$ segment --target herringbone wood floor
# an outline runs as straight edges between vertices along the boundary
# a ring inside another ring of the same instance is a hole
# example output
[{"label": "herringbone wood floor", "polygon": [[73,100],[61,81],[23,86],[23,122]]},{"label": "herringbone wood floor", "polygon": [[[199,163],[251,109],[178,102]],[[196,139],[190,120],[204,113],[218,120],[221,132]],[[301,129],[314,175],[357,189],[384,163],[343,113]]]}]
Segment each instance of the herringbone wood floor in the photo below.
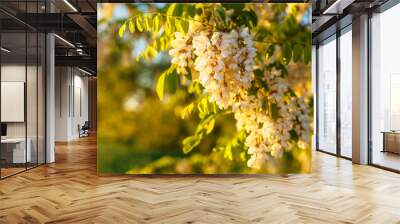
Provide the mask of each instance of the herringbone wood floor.
[{"label": "herringbone wood floor", "polygon": [[313,164],[314,172],[309,175],[292,175],[285,177],[266,175],[257,176],[191,177],[174,177],[96,176],[96,143],[94,138],[86,138],[85,140],[57,146],[57,163],[40,167],[10,178],[0,181],[0,223],[153,223],[361,223],[400,223],[400,175],[381,170],[373,167],[353,165],[348,161],[320,153],[314,155]]}]

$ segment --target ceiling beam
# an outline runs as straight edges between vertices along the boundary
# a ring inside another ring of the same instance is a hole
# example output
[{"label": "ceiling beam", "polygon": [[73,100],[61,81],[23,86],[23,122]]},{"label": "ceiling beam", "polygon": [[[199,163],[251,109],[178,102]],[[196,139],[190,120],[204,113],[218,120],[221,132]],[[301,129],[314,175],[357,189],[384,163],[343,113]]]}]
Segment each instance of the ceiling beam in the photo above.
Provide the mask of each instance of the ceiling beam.
[{"label": "ceiling beam", "polygon": [[67,14],[68,17],[72,20],[79,26],[92,38],[96,39],[97,37],[97,32],[96,28],[91,25],[87,20],[86,18],[79,14]]},{"label": "ceiling beam", "polygon": [[88,67],[92,69],[94,71],[97,66],[97,61],[95,57],[87,56],[55,56],[55,65],[58,66],[73,66]]}]

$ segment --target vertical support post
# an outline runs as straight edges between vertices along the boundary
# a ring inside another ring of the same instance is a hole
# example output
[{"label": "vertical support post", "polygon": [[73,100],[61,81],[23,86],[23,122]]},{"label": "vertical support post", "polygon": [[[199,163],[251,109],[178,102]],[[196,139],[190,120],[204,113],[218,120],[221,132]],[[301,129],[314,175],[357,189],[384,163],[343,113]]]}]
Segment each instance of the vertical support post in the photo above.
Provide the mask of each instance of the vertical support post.
[{"label": "vertical support post", "polygon": [[353,19],[352,30],[353,28],[352,41],[352,65],[353,63],[352,70],[353,75],[352,78],[352,93],[353,97],[352,102],[352,159],[354,163],[361,164],[368,164],[368,15],[364,14]]},{"label": "vertical support post", "polygon": [[[55,130],[55,42],[53,33],[47,33],[46,36],[46,163],[50,163],[55,162],[55,146],[54,142]],[[47,1],[46,10],[48,12],[53,12],[54,8],[53,4],[49,1]]]},{"label": "vertical support post", "polygon": [[341,72],[340,53],[341,55],[340,48],[340,40],[341,32],[339,28],[340,27],[337,27],[336,36],[336,155],[340,157],[341,155],[341,87],[340,89],[341,81]]}]

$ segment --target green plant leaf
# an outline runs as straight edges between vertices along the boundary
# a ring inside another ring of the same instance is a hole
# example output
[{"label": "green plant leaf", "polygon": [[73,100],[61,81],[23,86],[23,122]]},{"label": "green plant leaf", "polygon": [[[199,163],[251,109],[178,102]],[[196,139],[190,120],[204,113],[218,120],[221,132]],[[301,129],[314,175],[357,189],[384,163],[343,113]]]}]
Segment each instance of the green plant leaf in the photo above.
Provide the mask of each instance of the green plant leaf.
[{"label": "green plant leaf", "polygon": [[217,8],[216,10],[218,14],[222,21],[223,22],[225,23],[226,21],[226,15],[225,8],[223,7],[217,7]]},{"label": "green plant leaf", "polygon": [[257,70],[254,70],[254,75],[258,78],[260,79],[264,77],[264,73],[263,70],[259,69],[255,69]]},{"label": "green plant leaf", "polygon": [[170,5],[167,11],[167,16],[173,16],[176,8],[176,5],[178,4],[174,3]]},{"label": "green plant leaf", "polygon": [[225,148],[224,154],[224,158],[226,158],[230,160],[233,160],[232,147],[232,145],[228,144]]},{"label": "green plant leaf", "polygon": [[221,5],[226,9],[234,9],[236,12],[236,10],[238,11],[244,9],[244,5],[245,7],[244,3],[222,3]]},{"label": "green plant leaf", "polygon": [[166,73],[163,73],[159,78],[157,82],[156,90],[157,94],[161,101],[162,99],[163,101],[165,89],[165,85]]},{"label": "green plant leaf", "polygon": [[199,118],[202,119],[206,117],[206,116],[210,114],[210,111],[208,107],[208,100],[205,96],[204,98],[200,100],[197,106],[197,108],[199,112]]},{"label": "green plant leaf", "polygon": [[254,27],[256,27],[258,22],[258,18],[256,13],[252,10],[249,10],[249,14],[251,22],[251,25]]},{"label": "green plant leaf", "polygon": [[175,16],[182,16],[183,12],[184,12],[184,8],[185,4],[177,4],[173,14]]},{"label": "green plant leaf", "polygon": [[296,142],[297,142],[299,138],[297,132],[295,130],[291,130],[289,131],[290,137],[290,139]]},{"label": "green plant leaf", "polygon": [[153,25],[152,20],[153,19],[149,16],[146,16],[145,19],[145,25],[146,31],[150,32],[151,30],[152,32],[152,23]]},{"label": "green plant leaf", "polygon": [[257,16],[254,11],[250,10],[252,11],[243,11],[241,15],[243,16],[245,21],[244,21],[247,26],[251,27],[255,27],[257,24]]},{"label": "green plant leaf", "polygon": [[283,55],[283,57],[284,61],[282,61],[286,64],[289,64],[290,60],[291,62],[292,54],[292,49],[290,44],[284,44],[283,47],[282,51]]},{"label": "green plant leaf", "polygon": [[200,139],[196,136],[188,136],[190,137],[186,137],[183,141],[182,143],[183,145],[183,152],[186,154],[190,152],[198,145],[199,145],[200,141]]},{"label": "green plant leaf", "polygon": [[134,33],[135,31],[135,25],[132,19],[130,20],[129,21],[129,29],[130,33]]},{"label": "green plant leaf", "polygon": [[306,64],[310,63],[312,56],[311,57],[312,53],[312,48],[310,46],[306,46],[304,49],[304,61]]},{"label": "green plant leaf", "polygon": [[175,31],[175,19],[171,17],[169,17],[168,16],[167,21],[165,25],[165,33],[168,35],[170,35],[174,33]]},{"label": "green plant leaf", "polygon": [[175,93],[178,85],[179,83],[179,77],[175,69],[172,70],[174,71],[170,71],[166,73],[166,89],[168,92],[169,93]]},{"label": "green plant leaf", "polygon": [[276,121],[278,119],[279,115],[279,110],[277,104],[273,103],[271,103],[270,106],[270,114],[272,119]]},{"label": "green plant leaf", "polygon": [[275,45],[272,44],[268,47],[267,52],[267,56],[268,58],[267,59],[271,58],[274,54],[275,49]]},{"label": "green plant leaf", "polygon": [[119,32],[119,37],[122,38],[123,38],[124,33],[126,29],[126,21],[119,29],[118,34]]},{"label": "green plant leaf", "polygon": [[139,32],[142,32],[143,31],[143,27],[142,24],[143,20],[141,16],[137,16],[139,17],[136,17],[136,26]]},{"label": "green plant leaf", "polygon": [[160,26],[160,15],[158,15],[154,18],[154,22],[153,27],[154,31],[153,32],[157,34],[159,32]]},{"label": "green plant leaf", "polygon": [[296,62],[298,62],[302,60],[303,53],[303,49],[301,45],[299,44],[295,44],[293,48],[293,60]]},{"label": "green plant leaf", "polygon": [[181,20],[177,18],[175,18],[174,21],[174,26],[175,26],[177,31],[181,33],[184,33],[183,28],[181,24]]},{"label": "green plant leaf", "polygon": [[153,58],[157,56],[158,52],[157,51],[153,46],[149,45],[146,50],[149,58]]},{"label": "green plant leaf", "polygon": [[192,112],[193,112],[195,107],[194,108],[194,104],[193,102],[189,104],[183,109],[181,116],[182,119],[185,119],[189,117]]},{"label": "green plant leaf", "polygon": [[214,128],[215,126],[215,120],[216,119],[212,118],[204,125],[205,131],[206,129],[206,134],[210,134]]},{"label": "green plant leaf", "polygon": [[177,31],[181,33],[186,34],[188,31],[189,23],[184,20],[177,18],[174,20],[175,24],[174,22]]},{"label": "green plant leaf", "polygon": [[187,8],[186,11],[189,16],[193,18],[196,14],[196,6],[193,4],[186,4]]}]

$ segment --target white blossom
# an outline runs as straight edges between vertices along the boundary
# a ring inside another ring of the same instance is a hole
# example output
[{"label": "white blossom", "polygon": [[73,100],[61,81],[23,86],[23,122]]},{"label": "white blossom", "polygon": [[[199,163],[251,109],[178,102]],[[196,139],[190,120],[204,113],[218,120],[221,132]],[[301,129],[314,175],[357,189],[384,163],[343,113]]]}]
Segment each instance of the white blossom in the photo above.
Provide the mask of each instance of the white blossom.
[{"label": "white blossom", "polygon": [[[172,42],[172,48],[169,52],[172,58],[172,63],[177,65],[178,73],[186,74],[189,59],[194,62],[193,67],[199,74],[199,80],[205,91],[210,97],[210,102],[215,102],[220,109],[232,109],[236,121],[237,130],[245,130],[247,134],[245,144],[251,157],[247,162],[248,167],[260,168],[265,164],[269,156],[279,158],[292,144],[290,131],[294,130],[298,137],[298,147],[307,149],[308,145],[310,128],[307,107],[303,98],[287,97],[289,82],[278,69],[267,69],[262,80],[268,87],[268,91],[264,88],[259,88],[255,95],[248,93],[249,88],[253,85],[256,50],[251,36],[247,26],[238,30],[233,29],[229,32],[213,32],[198,25],[190,25],[188,34],[175,33],[175,38]],[[279,118],[271,118],[271,111],[267,112],[268,108],[264,108],[265,101],[277,106]],[[270,58],[272,64],[275,57]]]}]

